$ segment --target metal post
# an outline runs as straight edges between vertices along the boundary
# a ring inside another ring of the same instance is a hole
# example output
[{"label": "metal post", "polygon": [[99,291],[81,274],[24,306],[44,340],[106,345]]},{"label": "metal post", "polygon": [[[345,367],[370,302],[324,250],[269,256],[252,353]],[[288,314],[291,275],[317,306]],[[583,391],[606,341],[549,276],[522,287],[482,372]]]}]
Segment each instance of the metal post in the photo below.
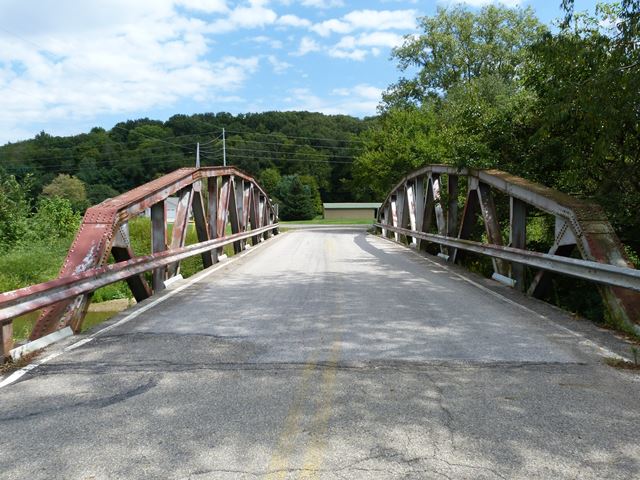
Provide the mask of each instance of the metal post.
[{"label": "metal post", "polygon": [[196,168],[200,168],[200,146],[199,142],[197,142],[196,155]]},{"label": "metal post", "polygon": [[[152,234],[152,254],[166,250],[166,217],[165,202],[164,200],[155,204],[151,208]],[[153,275],[152,280],[154,293],[157,293],[165,288],[164,282],[165,278],[166,267],[160,267],[153,270]]]},{"label": "metal post", "polygon": [[1,325],[0,330],[0,341],[2,345],[2,354],[0,357],[0,361],[9,357],[10,355],[10,351],[13,347],[13,322],[9,320],[9,322]]},{"label": "metal post", "polygon": [[[510,246],[514,248],[526,249],[526,204],[517,198],[510,197]],[[524,265],[512,262],[511,265],[511,278],[515,280],[517,289],[524,292]]]}]

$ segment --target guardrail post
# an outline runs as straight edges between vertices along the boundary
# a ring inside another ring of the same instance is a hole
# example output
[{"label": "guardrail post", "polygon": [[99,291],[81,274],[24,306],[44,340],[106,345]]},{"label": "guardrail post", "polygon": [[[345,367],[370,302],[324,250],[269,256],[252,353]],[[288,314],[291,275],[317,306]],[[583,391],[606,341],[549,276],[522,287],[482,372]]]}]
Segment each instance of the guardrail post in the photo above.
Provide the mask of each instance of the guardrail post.
[{"label": "guardrail post", "polygon": [[11,320],[10,322],[2,324],[0,331],[0,341],[2,345],[2,362],[10,356],[10,351],[13,347],[13,324]]}]

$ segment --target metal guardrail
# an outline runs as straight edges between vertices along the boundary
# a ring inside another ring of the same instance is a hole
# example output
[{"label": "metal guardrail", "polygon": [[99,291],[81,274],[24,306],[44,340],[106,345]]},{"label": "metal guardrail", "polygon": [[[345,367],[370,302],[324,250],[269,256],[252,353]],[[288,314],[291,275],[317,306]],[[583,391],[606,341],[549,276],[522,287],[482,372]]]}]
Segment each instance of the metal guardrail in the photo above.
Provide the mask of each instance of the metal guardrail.
[{"label": "metal guardrail", "polygon": [[92,292],[99,288],[187,258],[207,252],[278,228],[278,223],[268,226],[232,235],[218,239],[202,242],[169,251],[165,251],[85,271],[76,277],[64,277],[28,287],[0,294],[0,324],[10,323],[16,317],[54,304],[60,301]]},{"label": "metal guardrail", "polygon": [[640,270],[622,267],[585,260],[543,253],[503,246],[488,244],[446,236],[421,232],[379,223],[374,223],[375,227],[408,236],[450,247],[481,254],[511,262],[591,281],[602,284],[640,291]]},{"label": "metal guardrail", "polygon": [[[596,204],[498,170],[461,168],[448,165],[427,165],[408,174],[393,187],[380,207],[377,222],[386,237],[391,231],[397,242],[401,236],[410,237],[412,245],[420,250],[423,241],[439,243],[442,254],[447,254],[451,263],[459,262],[467,250],[490,256],[494,277],[534,297],[544,298],[552,287],[552,274],[560,273],[596,282],[608,319],[613,323],[638,330],[640,322],[640,298],[636,272],[603,209]],[[547,252],[532,252],[527,249],[527,225],[532,217],[541,217],[554,222],[554,239]],[[525,271],[527,266],[534,268],[531,276]],[[574,252],[578,252],[582,260],[571,257]],[[482,229],[483,240],[478,238]]]}]

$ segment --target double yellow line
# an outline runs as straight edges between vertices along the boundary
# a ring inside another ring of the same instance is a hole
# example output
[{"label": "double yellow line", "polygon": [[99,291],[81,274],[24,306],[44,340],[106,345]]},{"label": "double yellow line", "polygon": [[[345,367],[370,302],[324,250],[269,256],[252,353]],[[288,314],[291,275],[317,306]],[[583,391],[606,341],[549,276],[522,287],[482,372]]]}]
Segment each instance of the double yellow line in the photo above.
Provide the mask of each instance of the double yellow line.
[{"label": "double yellow line", "polygon": [[[332,345],[329,358],[322,374],[317,406],[313,418],[310,423],[311,438],[304,448],[302,465],[299,469],[301,479],[315,479],[322,464],[327,441],[326,434],[332,411],[332,402],[335,390],[337,367],[340,354],[340,341],[335,340]],[[305,405],[309,400],[309,394],[314,372],[318,369],[317,356],[317,351],[311,360],[306,363],[303,369],[301,382],[295,394],[293,402],[285,419],[284,428],[279,439],[278,446],[269,462],[267,479],[271,480],[284,479],[289,471],[290,463],[296,453],[297,440],[302,432],[303,424],[303,410]]]},{"label": "double yellow line", "polygon": [[[335,391],[337,369],[341,348],[340,334],[336,333],[333,340],[326,364],[322,373],[314,416],[308,424],[308,430],[311,436],[307,443],[300,445],[305,449],[301,452],[297,442],[302,434],[304,425],[303,420],[304,407],[315,400],[309,396],[315,372],[318,368],[319,350],[313,353],[303,367],[302,378],[294,396],[293,402],[284,421],[284,427],[279,439],[277,447],[269,463],[267,479],[272,480],[284,479],[289,472],[291,465],[296,457],[302,458],[302,467],[291,469],[300,471],[299,479],[313,479],[318,477],[318,473],[321,467],[327,443],[327,431],[332,412],[332,404]],[[331,239],[326,239],[324,243],[325,252],[330,256],[335,255],[335,245]],[[340,298],[336,303],[338,317],[342,309],[342,302]],[[338,296],[343,293],[339,290]]]}]

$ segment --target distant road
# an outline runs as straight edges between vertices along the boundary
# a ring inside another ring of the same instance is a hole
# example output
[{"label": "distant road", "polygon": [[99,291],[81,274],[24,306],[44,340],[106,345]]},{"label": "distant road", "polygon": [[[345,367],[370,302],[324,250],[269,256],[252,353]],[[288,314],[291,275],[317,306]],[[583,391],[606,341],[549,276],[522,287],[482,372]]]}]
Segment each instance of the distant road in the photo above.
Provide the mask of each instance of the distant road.
[{"label": "distant road", "polygon": [[159,299],[149,299],[112,320],[121,323],[94,337],[91,341],[30,372],[18,382],[0,390],[0,479],[103,479],[130,478],[209,479],[302,478],[343,479],[640,479],[640,375],[609,368],[598,354],[603,348],[622,352],[623,345],[610,334],[496,284],[441,264],[358,229],[339,226],[290,231],[250,251],[196,282],[189,278]]}]

